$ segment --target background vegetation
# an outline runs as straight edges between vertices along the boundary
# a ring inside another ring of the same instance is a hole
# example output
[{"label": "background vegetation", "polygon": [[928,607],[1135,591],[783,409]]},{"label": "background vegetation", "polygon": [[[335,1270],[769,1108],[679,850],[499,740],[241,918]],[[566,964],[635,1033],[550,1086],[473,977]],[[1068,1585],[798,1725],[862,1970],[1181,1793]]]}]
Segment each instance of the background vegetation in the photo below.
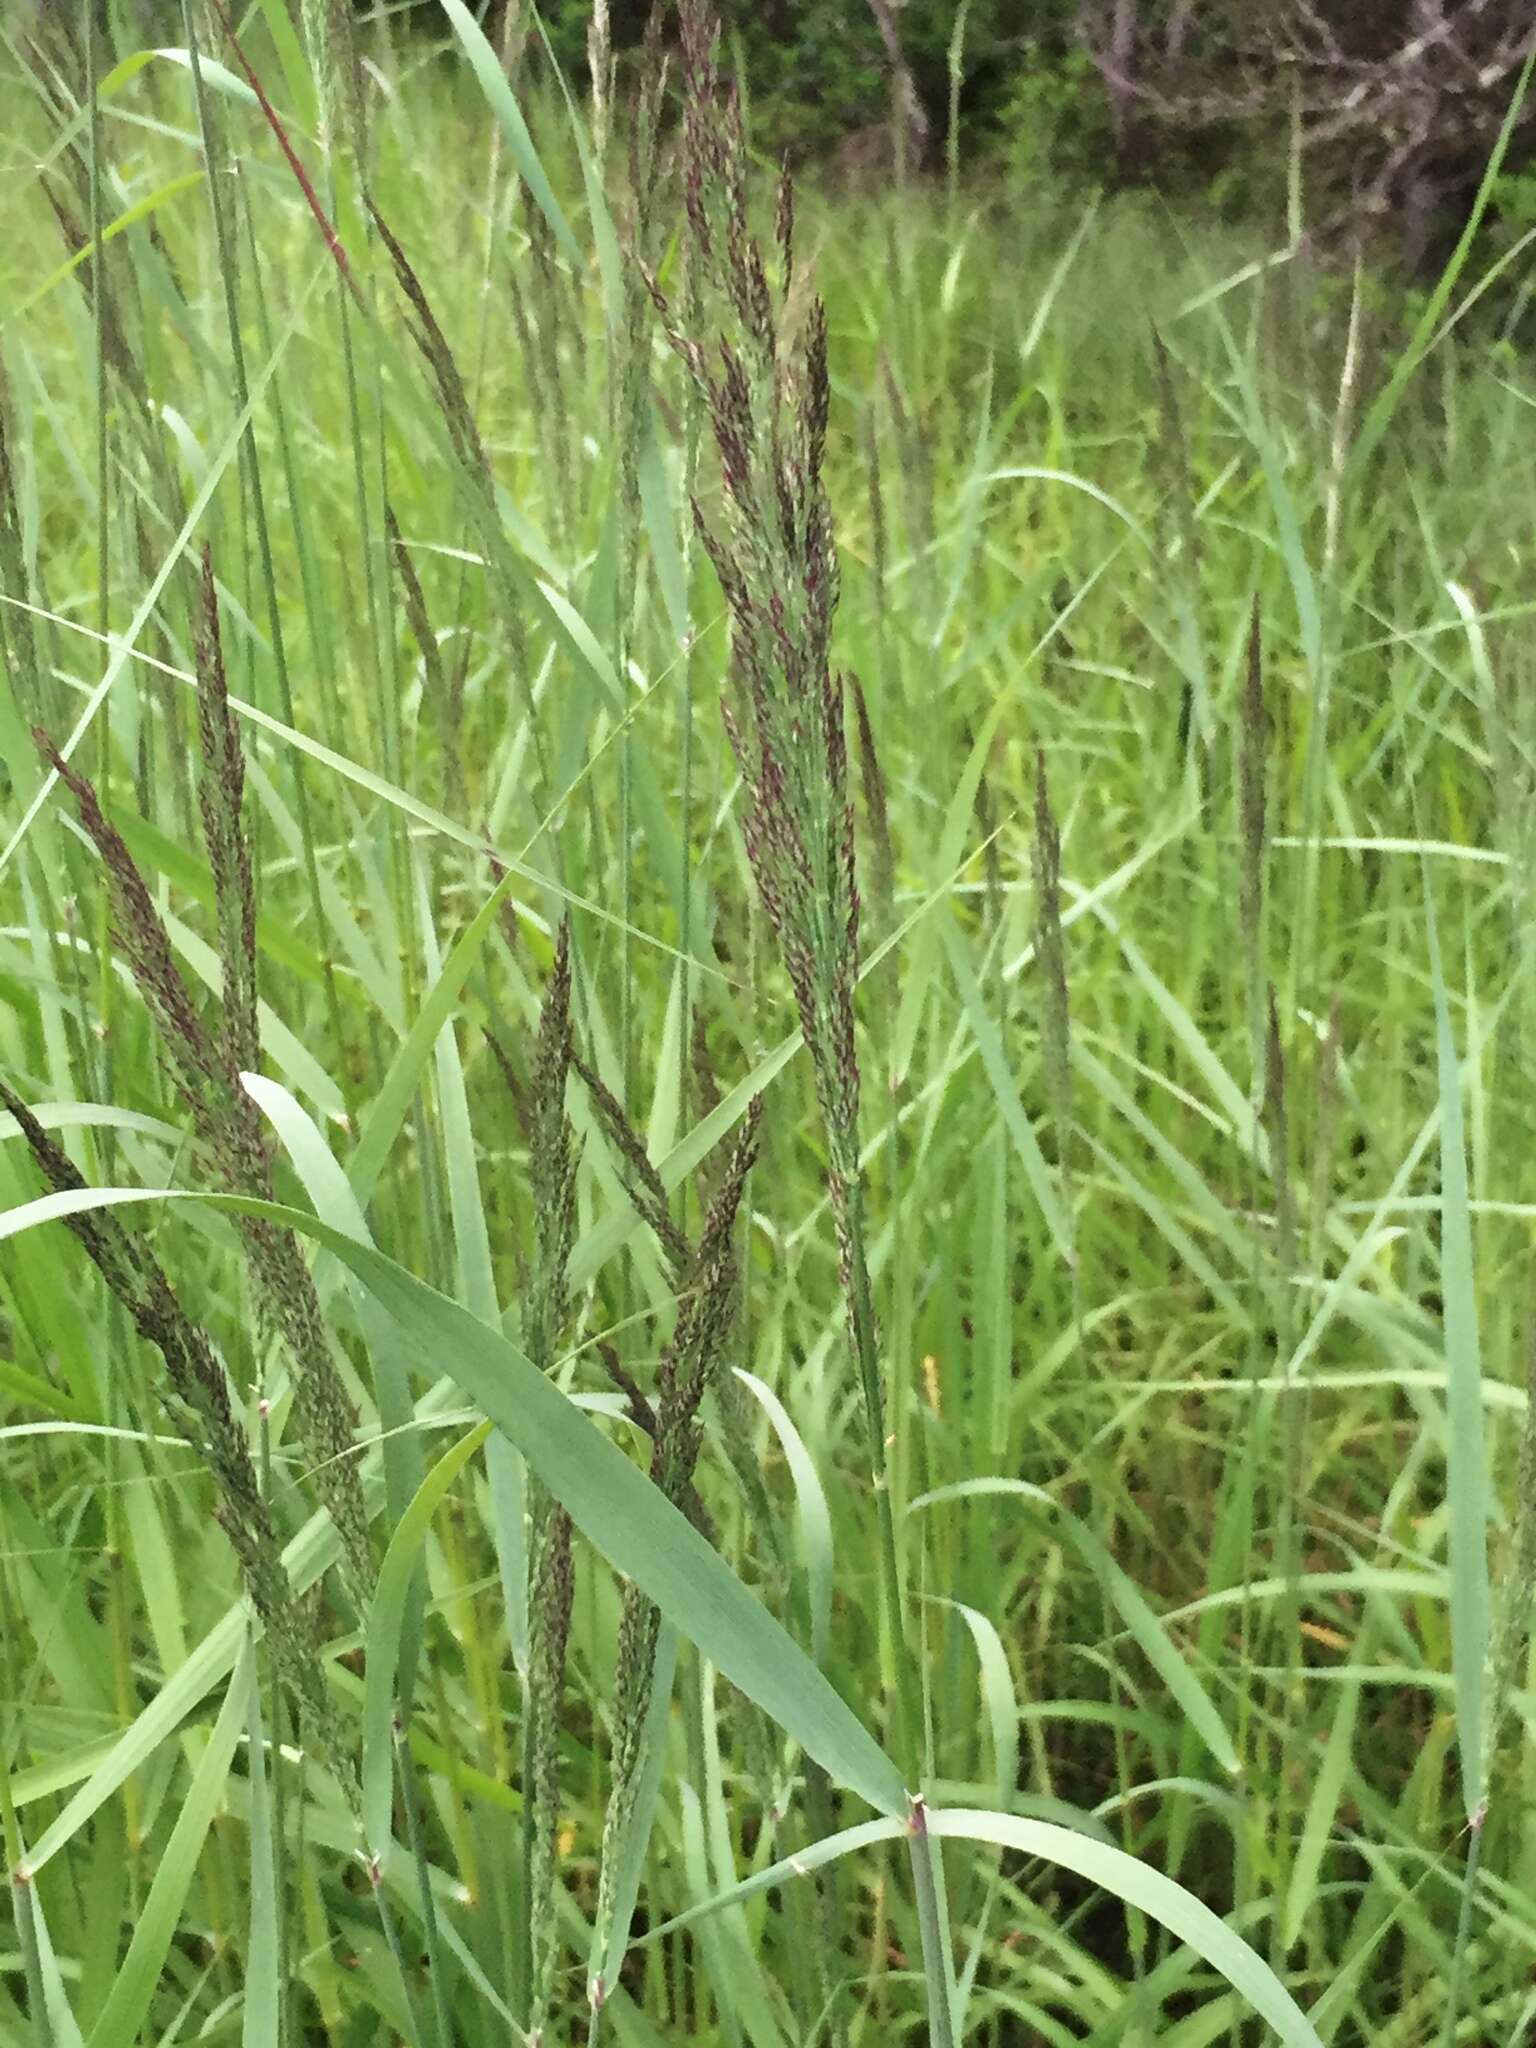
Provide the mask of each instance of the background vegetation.
[{"label": "background vegetation", "polygon": [[[1518,2043],[1529,2031],[1536,1924],[1528,1412],[1532,683],[1524,241],[1484,210],[1418,294],[1313,260],[1313,192],[1288,144],[1273,157],[1275,237],[1141,189],[1091,190],[1040,160],[1031,96],[1091,89],[1080,58],[1021,82],[1025,143],[972,179],[966,153],[876,191],[803,183],[787,280],[768,164],[745,187],[774,288],[766,357],[726,157],[667,99],[654,153],[638,63],[568,101],[539,57],[507,74],[467,14],[364,25],[266,3],[238,22],[189,16],[171,46],[9,29],[0,409],[0,1204],[0,1804],[17,1932],[0,1959],[0,2039],[22,2043],[581,2040],[589,2027],[628,2043],[833,2041]],[[826,1046],[847,932],[815,925],[811,970],[763,890],[763,758],[721,730],[760,672],[716,572],[745,560],[772,689],[818,677],[818,473],[842,586],[812,762],[805,860],[836,870],[836,707],[846,706],[861,904],[856,1152]],[[873,1406],[844,1327],[855,1187],[880,1334]],[[931,78],[955,24],[914,4],[902,18],[914,71]],[[942,1866],[910,1830],[903,1786],[950,1817]],[[815,285],[826,302],[826,455],[818,459]],[[805,100],[752,95],[774,145]],[[93,1210],[84,1188],[194,1195]],[[811,1843],[865,1827],[817,1877]],[[978,4],[965,46],[1009,40]]]},{"label": "background vegetation", "polygon": [[[733,57],[754,92],[757,140],[768,149],[870,169],[881,130],[900,127],[918,163],[962,151],[973,174],[989,157],[1032,179],[1048,174],[1103,188],[1148,187],[1213,206],[1229,218],[1273,224],[1289,158],[1308,184],[1308,236],[1320,249],[1362,246],[1418,275],[1440,267],[1466,216],[1534,31],[1524,7],[1492,0],[1471,7],[1294,0],[968,0],[797,0],[795,5],[727,0],[721,11]],[[1494,202],[1495,213],[1528,218],[1529,113],[1521,109]],[[568,69],[584,64],[590,8],[573,0],[550,16],[552,41]],[[649,10],[637,0],[614,0],[610,33],[620,49],[638,46]]]}]

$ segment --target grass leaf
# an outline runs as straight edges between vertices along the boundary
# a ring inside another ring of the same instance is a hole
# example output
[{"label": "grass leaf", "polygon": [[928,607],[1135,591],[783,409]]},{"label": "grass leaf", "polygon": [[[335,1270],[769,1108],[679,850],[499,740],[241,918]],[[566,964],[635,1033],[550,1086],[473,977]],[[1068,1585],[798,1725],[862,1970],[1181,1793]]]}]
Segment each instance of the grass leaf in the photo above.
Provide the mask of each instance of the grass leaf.
[{"label": "grass leaf", "polygon": [[1460,1071],[1438,941],[1433,895],[1426,869],[1424,884],[1427,935],[1433,984],[1439,1100],[1441,1209],[1441,1290],[1444,1303],[1451,1638],[1463,1799],[1469,1821],[1479,1814],[1486,1792],[1483,1746],[1491,1604],[1487,1542],[1489,1488],[1483,1429],[1482,1377]]}]

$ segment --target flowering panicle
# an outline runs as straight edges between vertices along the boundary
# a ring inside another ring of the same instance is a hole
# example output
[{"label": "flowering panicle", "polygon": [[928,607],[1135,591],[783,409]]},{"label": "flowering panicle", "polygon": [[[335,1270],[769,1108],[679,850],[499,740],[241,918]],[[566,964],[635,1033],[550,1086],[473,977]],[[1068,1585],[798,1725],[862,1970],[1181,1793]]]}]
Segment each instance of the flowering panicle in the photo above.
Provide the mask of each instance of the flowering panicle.
[{"label": "flowering panicle", "polygon": [[[732,686],[722,712],[746,791],[742,835],[760,899],[791,984],[811,1065],[828,1155],[829,1187],[851,1349],[861,1382],[870,1473],[879,1516],[882,1629],[891,1653],[896,1748],[915,1765],[919,1723],[913,1666],[902,1650],[900,1568],[886,1466],[885,1394],[864,1226],[865,1187],[859,1145],[860,1077],[854,1038],[860,912],[842,679],[832,666],[831,635],[838,594],[838,569],[823,471],[830,407],[827,314],[796,273],[793,191],[783,178],[775,206],[773,280],[747,218],[747,151],[739,98],[718,73],[718,34],[700,0],[681,0],[684,88],[683,174],[691,296],[681,320],[653,278],[651,295],[709,421],[723,486],[714,512],[694,500],[695,524],[725,596],[730,622]],[[709,321],[717,326],[713,343],[701,338]]]},{"label": "flowering panicle", "polygon": [[[537,1479],[529,1479],[528,1649],[523,1738],[524,1823],[523,1850],[526,1880],[530,2043],[541,2043],[551,1999],[558,1945],[555,1909],[560,1813],[559,1737],[574,1586],[573,1530],[569,1515]],[[526,1138],[535,1215],[535,1250],[525,1292],[523,1342],[529,1360],[546,1373],[554,1367],[570,1321],[569,1262],[574,1240],[579,1146],[566,1109],[566,1084],[573,1060],[569,921],[559,927],[552,971],[546,984],[529,1084],[521,1083],[506,1052],[492,1041]]]},{"label": "flowering panicle", "polygon": [[[656,1237],[677,1287],[686,1290],[699,1255],[672,1215],[667,1190],[618,1100],[579,1054],[572,1058],[620,1165],[631,1200]],[[733,1376],[725,1373],[714,1378],[713,1391],[723,1447],[739,1483],[765,1559],[782,1565],[782,1547],[753,1438],[750,1398]],[[623,1372],[614,1356],[604,1353],[610,1375],[629,1398],[632,1416],[659,1442],[660,1432],[652,1407]],[[701,1028],[695,1031],[695,1064],[704,1059],[703,1098],[707,1109],[718,1097]],[[711,1214],[735,1162],[732,1153],[720,1188],[713,1187],[701,1166],[700,1188],[707,1191]]]},{"label": "flowering panicle", "polygon": [[576,1059],[572,1045],[570,927],[566,920],[558,931],[553,968],[542,1005],[529,1100],[530,1173],[540,1251],[529,1296],[527,1333],[531,1357],[547,1369],[552,1363],[569,1314],[567,1269],[574,1241],[576,1185],[579,1147],[565,1107],[567,1077]]},{"label": "flowering panicle", "polygon": [[680,1504],[696,1469],[700,1447],[699,1411],[721,1367],[736,1306],[738,1267],[734,1232],[746,1181],[756,1155],[761,1116],[761,1096],[753,1100],[732,1147],[722,1181],[710,1205],[685,1280],[675,1328],[659,1369],[652,1479],[674,1504]]},{"label": "flowering panicle", "polygon": [[605,1134],[617,1153],[621,1172],[636,1210],[653,1231],[675,1275],[688,1267],[692,1251],[686,1236],[672,1217],[668,1192],[646,1150],[643,1140],[630,1122],[617,1098],[580,1054],[573,1054],[572,1063],[585,1087]]},{"label": "flowering panicle", "polygon": [[695,520],[730,608],[733,691],[722,711],[747,791],[742,831],[758,889],[796,997],[831,1151],[833,1205],[842,1229],[846,1188],[858,1175],[859,1084],[853,1029],[859,921],[842,679],[831,664],[831,635],[839,575],[822,472],[830,402],[825,311],[819,299],[797,304],[792,189],[781,182],[776,210],[777,282],[772,284],[746,213],[746,151],[739,100],[719,78],[714,38],[698,6],[683,7],[685,201],[694,260],[722,333],[714,349],[678,330],[665,296],[653,284],[653,297],[707,411],[724,485],[717,517],[695,503]]},{"label": "flowering panicle", "polygon": [[541,1490],[534,1507],[530,1536],[528,1677],[524,1750],[525,1843],[530,1957],[529,2042],[535,2048],[542,2042],[553,1990],[558,1937],[555,1912],[561,1803],[559,1738],[574,1590],[573,1532],[569,1514]]},{"label": "flowering panicle", "polygon": [[415,317],[411,330],[414,341],[431,370],[436,384],[440,408],[456,451],[468,471],[487,493],[492,489],[492,473],[470,400],[455,358],[425,290],[402,245],[370,197],[368,204],[370,217],[390,257],[401,290]]}]

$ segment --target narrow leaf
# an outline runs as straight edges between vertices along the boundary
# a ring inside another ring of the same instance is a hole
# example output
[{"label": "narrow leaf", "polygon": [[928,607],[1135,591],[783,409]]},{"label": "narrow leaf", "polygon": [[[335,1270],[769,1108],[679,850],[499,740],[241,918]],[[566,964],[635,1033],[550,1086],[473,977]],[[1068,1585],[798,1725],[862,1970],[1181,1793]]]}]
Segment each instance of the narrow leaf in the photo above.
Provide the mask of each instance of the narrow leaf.
[{"label": "narrow leaf", "polygon": [[1241,1772],[1241,1764],[1229,1734],[1208,1694],[1135,1584],[1111,1556],[1099,1538],[1044,1490],[1027,1482],[1001,1477],[985,1477],[953,1484],[918,1497],[911,1504],[913,1511],[949,1500],[1002,1494],[1033,1500],[1053,1510],[1065,1535],[1095,1572],[1130,1634],[1171,1692],[1217,1761],[1234,1776]]},{"label": "narrow leaf", "polygon": [[1447,1388],[1447,1474],[1451,1644],[1463,1796],[1469,1821],[1479,1814],[1485,1795],[1483,1743],[1487,1661],[1491,1605],[1487,1548],[1488,1480],[1484,1449],[1482,1379],[1474,1275],[1474,1259],[1459,1068],[1440,953],[1432,893],[1426,869],[1424,890],[1436,1028],[1441,1164],[1441,1272]]},{"label": "narrow leaf", "polygon": [[462,0],[442,0],[442,5],[464,49],[467,59],[500,125],[509,150],[529,192],[545,216],[566,255],[580,267],[582,255],[552,189],[504,69],[488,39]]}]

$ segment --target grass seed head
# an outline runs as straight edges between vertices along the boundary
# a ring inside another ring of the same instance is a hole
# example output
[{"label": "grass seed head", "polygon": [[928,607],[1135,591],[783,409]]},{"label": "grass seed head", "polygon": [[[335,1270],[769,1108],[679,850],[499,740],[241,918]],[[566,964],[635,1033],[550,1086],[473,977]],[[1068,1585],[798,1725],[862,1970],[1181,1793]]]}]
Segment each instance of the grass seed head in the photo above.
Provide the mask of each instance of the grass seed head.
[{"label": "grass seed head", "polygon": [[554,965],[542,1004],[531,1085],[527,1094],[530,1173],[535,1210],[538,1251],[531,1287],[528,1320],[530,1355],[545,1370],[551,1365],[569,1314],[567,1270],[574,1240],[579,1146],[566,1109],[566,1086],[574,1055],[572,1037],[570,927],[567,919],[559,927]]},{"label": "grass seed head", "polygon": [[[703,1397],[725,1371],[726,1348],[737,1305],[738,1271],[733,1239],[742,1196],[756,1154],[762,1098],[755,1098],[738,1132],[696,1248],[688,1247],[687,1280],[680,1293],[677,1322],[659,1369],[657,1399],[645,1404],[653,1440],[651,1478],[665,1497],[702,1526],[702,1507],[693,1482],[701,1444],[698,1414]],[[639,1788],[644,1734],[659,1632],[659,1612],[631,1582],[626,1585],[621,1615],[616,1672],[611,1793],[605,1817],[596,1926],[604,1942],[612,1925],[621,1845],[625,1841]]]},{"label": "grass seed head", "polygon": [[525,1749],[529,1885],[528,1908],[532,1977],[529,2000],[529,2038],[541,2039],[549,2010],[559,1949],[555,1908],[561,1804],[559,1740],[574,1589],[573,1531],[569,1515],[544,1495],[536,1505],[530,1554],[529,1663]]},{"label": "grass seed head", "polygon": [[1037,749],[1033,821],[1033,861],[1036,898],[1036,952],[1043,978],[1042,1035],[1047,1083],[1057,1127],[1058,1153],[1065,1163],[1071,1112],[1071,1040],[1070,1005],[1061,909],[1061,841],[1051,804],[1044,752]]},{"label": "grass seed head", "polygon": [[672,1218],[670,1197],[641,1139],[617,1098],[580,1054],[571,1052],[571,1064],[583,1082],[605,1134],[617,1154],[629,1193],[638,1211],[658,1239],[675,1276],[686,1270],[692,1255],[687,1238]]},{"label": "grass seed head", "polygon": [[66,761],[46,732],[39,728],[33,733],[41,755],[73,796],[81,824],[103,862],[111,906],[114,936],[156,1026],[201,1141],[217,1160],[224,1150],[218,1104],[236,1082],[227,1057],[208,1028],[177,965],[168,932],[126,843],[104,814],[93,784]]},{"label": "grass seed head", "polygon": [[230,706],[221,641],[217,590],[209,549],[202,552],[199,607],[194,645],[202,768],[199,792],[204,835],[214,882],[223,984],[223,1052],[225,1065],[237,1074],[255,1068],[259,1058],[256,975],[256,903],[250,843],[243,816],[245,760],[238,728]]},{"label": "grass seed head", "polygon": [[738,98],[719,78],[714,28],[691,0],[682,13],[685,87],[684,188],[693,260],[707,320],[720,323],[715,344],[679,330],[663,296],[656,294],[673,346],[696,386],[712,431],[723,487],[718,514],[695,502],[696,526],[721,584],[730,615],[733,689],[723,714],[747,790],[742,832],[760,896],[796,996],[832,1154],[834,1183],[857,1170],[858,1069],[853,1045],[859,923],[842,681],[831,664],[831,633],[839,575],[822,472],[830,401],[825,310],[814,298],[798,322],[789,303],[794,210],[782,190],[777,210],[780,276],[775,291],[747,221],[745,141]]},{"label": "grass seed head", "polygon": [[425,290],[404,249],[370,197],[368,204],[370,217],[390,257],[402,293],[415,316],[411,336],[432,372],[442,413],[458,457],[479,488],[489,496],[493,488],[493,475],[469,398],[456,361]]},{"label": "grass seed head", "polygon": [[1265,848],[1267,840],[1267,777],[1271,724],[1265,701],[1262,632],[1258,601],[1255,597],[1250,623],[1239,736],[1239,801],[1242,859],[1241,912],[1244,940],[1252,961],[1257,962],[1263,906]]}]

